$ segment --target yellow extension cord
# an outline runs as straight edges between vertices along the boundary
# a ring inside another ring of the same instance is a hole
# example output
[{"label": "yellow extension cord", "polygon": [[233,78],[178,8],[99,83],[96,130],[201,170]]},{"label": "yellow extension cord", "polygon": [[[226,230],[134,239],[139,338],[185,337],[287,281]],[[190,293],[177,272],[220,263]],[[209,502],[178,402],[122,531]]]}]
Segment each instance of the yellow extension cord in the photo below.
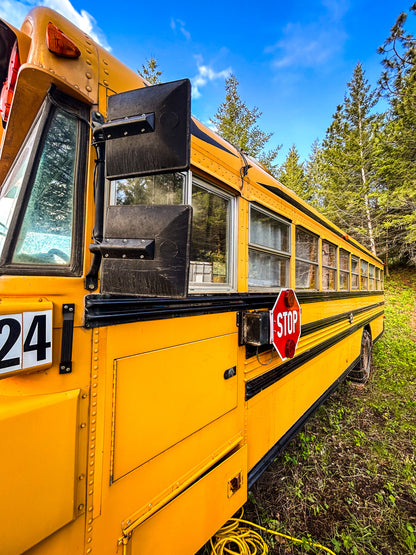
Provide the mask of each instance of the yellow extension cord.
[{"label": "yellow extension cord", "polygon": [[[255,527],[270,534],[285,538],[295,543],[306,544],[320,549],[332,555],[336,554],[326,547],[308,540],[301,540],[266,528],[242,519],[243,511],[240,518],[232,518],[220,529],[210,541],[211,551],[211,555],[222,555],[226,554],[233,555],[267,555],[269,551],[267,544],[259,534],[247,526],[251,527]],[[240,524],[247,525],[240,528]]]}]

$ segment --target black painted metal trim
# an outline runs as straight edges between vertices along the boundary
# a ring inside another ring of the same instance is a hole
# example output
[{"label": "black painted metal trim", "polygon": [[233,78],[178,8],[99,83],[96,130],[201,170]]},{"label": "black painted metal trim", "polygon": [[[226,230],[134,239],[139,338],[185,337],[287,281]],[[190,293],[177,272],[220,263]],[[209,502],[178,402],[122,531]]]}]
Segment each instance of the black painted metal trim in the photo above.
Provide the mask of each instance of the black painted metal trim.
[{"label": "black painted metal trim", "polygon": [[237,157],[236,153],[229,149],[225,147],[220,143],[199,128],[193,118],[191,121],[191,134],[197,138],[230,154]]},{"label": "black painted metal trim", "polygon": [[307,351],[288,361],[247,382],[246,385],[246,392],[245,397],[246,401],[252,398],[304,364],[333,346],[361,328],[363,328],[372,321],[384,314],[384,309],[376,314],[357,324],[356,324],[313,347]]},{"label": "black painted metal trim", "polygon": [[[226,294],[190,296],[184,299],[160,298],[140,298],[128,296],[108,295],[89,295],[85,297],[85,327],[90,328],[127,323],[199,315],[260,309],[271,310],[279,292],[274,293],[234,293]],[[297,296],[301,304],[313,303],[346,298],[353,298],[382,295],[383,291],[353,291],[351,292],[298,292]]]},{"label": "black painted metal trim", "polygon": [[383,290],[371,291],[359,290],[355,291],[333,291],[332,292],[326,291],[319,292],[317,291],[297,291],[296,294],[298,299],[300,303],[310,303],[337,300],[348,298],[354,298],[372,296],[379,296],[384,294]]},{"label": "black painted metal trim", "polygon": [[[303,324],[301,327],[301,336],[305,336],[332,325],[343,321],[344,320],[350,320],[356,316],[356,315],[364,313],[384,305],[384,301],[377,303],[346,312],[322,319],[311,322],[307,324]],[[246,345],[246,359],[253,357],[262,352],[266,352],[272,348],[271,344],[267,345],[263,345],[257,348],[250,345]],[[243,345],[242,341],[238,344]]]},{"label": "black painted metal trim", "polygon": [[323,226],[331,231],[339,237],[344,239],[348,243],[365,254],[372,259],[381,264],[381,260],[365,249],[351,240],[344,234],[316,214],[294,199],[294,198],[277,187],[258,182],[258,184],[264,187],[302,212]]},{"label": "black painted metal trim", "polygon": [[335,316],[322,319],[306,324],[302,325],[301,330],[301,336],[309,335],[314,332],[347,319],[348,321],[352,317],[374,309],[384,305],[384,301],[370,305],[346,312]]}]

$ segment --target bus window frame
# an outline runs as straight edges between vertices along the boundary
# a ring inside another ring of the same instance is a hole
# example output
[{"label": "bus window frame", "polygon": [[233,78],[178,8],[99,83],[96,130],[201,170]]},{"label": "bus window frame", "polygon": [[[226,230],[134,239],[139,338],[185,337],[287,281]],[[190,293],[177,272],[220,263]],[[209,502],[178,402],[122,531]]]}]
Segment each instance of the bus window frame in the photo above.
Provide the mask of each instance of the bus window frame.
[{"label": "bus window frame", "polygon": [[[236,285],[237,269],[237,254],[238,242],[237,244],[238,231],[237,227],[238,223],[237,207],[238,201],[238,196],[233,194],[190,172],[190,178],[188,182],[185,196],[186,204],[193,206],[192,199],[193,187],[194,183],[198,187],[229,201],[229,219],[227,233],[227,239],[228,253],[227,258],[228,274],[229,274],[227,283],[204,282],[200,284],[189,280],[188,290],[190,294],[229,292],[235,292],[237,289]],[[191,246],[192,244],[192,234],[191,236]]]},{"label": "bus window frame", "polygon": [[376,290],[375,270],[375,265],[370,263],[369,262],[368,269],[368,287],[370,291],[372,291]]},{"label": "bus window frame", "polygon": [[[322,291],[338,291],[338,255],[339,249],[337,245],[326,239],[321,239],[321,256],[322,278]],[[324,243],[335,248],[335,266],[330,266],[324,263]],[[334,287],[324,287],[323,279],[324,269],[331,270],[335,270]]]},{"label": "bus window frame", "polygon": [[[342,291],[347,291],[351,290],[351,278],[350,274],[351,266],[351,253],[345,249],[341,247],[339,247],[338,252],[339,252],[338,256],[339,268],[339,290]],[[341,266],[341,256],[344,254],[348,255],[347,256],[347,264],[348,268],[346,269],[342,269]],[[341,284],[341,276],[346,274],[347,278],[347,287],[342,289]]]},{"label": "bus window frame", "polygon": [[[290,263],[292,255],[292,222],[279,214],[276,214],[255,203],[250,202],[249,207],[248,242],[248,264],[250,257],[250,250],[275,256],[279,259],[284,259],[286,264],[287,277],[288,277],[286,285],[273,285],[269,286],[253,285],[248,284],[248,291],[275,291],[285,287],[290,287],[291,279],[291,265]],[[256,210],[273,219],[287,226],[288,230],[288,251],[277,250],[258,243],[250,242],[251,226],[251,216],[252,210]]]},{"label": "bus window frame", "polygon": [[[0,266],[2,274],[15,275],[61,276],[78,277],[82,275],[82,263],[84,251],[85,188],[88,153],[89,149],[89,130],[86,123],[89,119],[90,111],[88,106],[67,95],[56,89],[51,89],[46,96],[15,159],[17,161],[33,129],[39,123],[34,143],[35,147],[31,152],[5,242],[3,248],[3,254],[0,260]],[[77,122],[77,141],[75,147],[72,232],[71,245],[71,255],[69,263],[65,265],[12,262],[12,260],[32,192],[40,161],[54,114],[60,110],[76,118]],[[6,179],[14,167],[14,162],[7,174]]]},{"label": "bus window frame", "polygon": [[[360,258],[354,255],[351,255],[350,260],[351,275],[350,286],[351,290],[360,290]],[[357,286],[356,287],[353,283],[353,276],[358,276],[357,282]],[[357,270],[355,273],[353,270],[353,262],[356,262],[357,266],[356,265]]]},{"label": "bus window frame", "polygon": [[[361,258],[360,261],[359,267],[360,277],[360,289],[363,290],[369,290],[369,262],[366,260]],[[363,272],[363,267],[366,267],[366,272]],[[366,279],[366,283],[365,287],[363,284],[363,280],[365,282]]]},{"label": "bus window frame", "polygon": [[[320,275],[321,253],[321,237],[315,233],[311,231],[300,225],[295,225],[295,243],[294,247],[295,255],[295,288],[304,291],[319,291],[320,289],[319,283],[320,279]],[[317,249],[316,261],[311,260],[302,258],[298,256],[297,251],[297,232],[298,230],[309,235],[313,236],[317,241],[316,247]],[[309,264],[311,266],[315,266],[315,287],[302,287],[297,284],[296,263],[298,261],[305,264]]]}]

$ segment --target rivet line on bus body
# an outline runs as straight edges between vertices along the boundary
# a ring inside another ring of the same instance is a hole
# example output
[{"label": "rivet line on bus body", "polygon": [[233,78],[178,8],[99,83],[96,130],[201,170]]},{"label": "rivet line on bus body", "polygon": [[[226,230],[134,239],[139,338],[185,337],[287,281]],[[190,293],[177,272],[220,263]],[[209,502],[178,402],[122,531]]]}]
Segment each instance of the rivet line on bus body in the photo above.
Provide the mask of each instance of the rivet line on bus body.
[{"label": "rivet line on bus body", "polygon": [[87,554],[92,552],[92,548],[88,548],[86,552]]},{"label": "rivet line on bus body", "polygon": [[83,428],[87,427],[86,426],[86,423],[81,423],[80,427]]},{"label": "rivet line on bus body", "polygon": [[86,63],[89,65],[92,65],[92,63],[90,59],[86,59]]},{"label": "rivet line on bus body", "polygon": [[79,511],[83,510],[84,506],[85,505],[81,504],[78,506],[78,510],[81,510]]},{"label": "rivet line on bus body", "polygon": [[84,473],[83,475],[82,473],[78,478],[79,480],[83,480],[85,477]]},{"label": "rivet line on bus body", "polygon": [[92,90],[91,86],[88,85],[85,87],[88,92],[91,92]]},{"label": "rivet line on bus body", "polygon": [[87,531],[89,534],[92,530],[92,527],[89,527]]},{"label": "rivet line on bus body", "polygon": [[87,398],[87,394],[83,393],[85,394],[82,394],[82,399],[86,399]]},{"label": "rivet line on bus body", "polygon": [[109,86],[109,82],[107,80],[103,80],[103,84],[106,86]]}]

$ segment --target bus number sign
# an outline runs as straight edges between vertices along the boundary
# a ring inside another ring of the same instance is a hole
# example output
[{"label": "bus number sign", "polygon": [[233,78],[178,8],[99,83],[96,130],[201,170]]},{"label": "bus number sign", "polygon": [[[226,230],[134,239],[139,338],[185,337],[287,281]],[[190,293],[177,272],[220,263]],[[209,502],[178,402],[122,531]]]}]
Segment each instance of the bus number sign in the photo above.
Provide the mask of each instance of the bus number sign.
[{"label": "bus number sign", "polygon": [[301,330],[301,308],[295,293],[292,289],[282,289],[270,314],[271,322],[271,340],[280,357],[283,361],[289,358],[293,358],[295,354]]},{"label": "bus number sign", "polygon": [[28,312],[0,316],[0,375],[36,367],[47,365],[52,363],[52,310]]}]

